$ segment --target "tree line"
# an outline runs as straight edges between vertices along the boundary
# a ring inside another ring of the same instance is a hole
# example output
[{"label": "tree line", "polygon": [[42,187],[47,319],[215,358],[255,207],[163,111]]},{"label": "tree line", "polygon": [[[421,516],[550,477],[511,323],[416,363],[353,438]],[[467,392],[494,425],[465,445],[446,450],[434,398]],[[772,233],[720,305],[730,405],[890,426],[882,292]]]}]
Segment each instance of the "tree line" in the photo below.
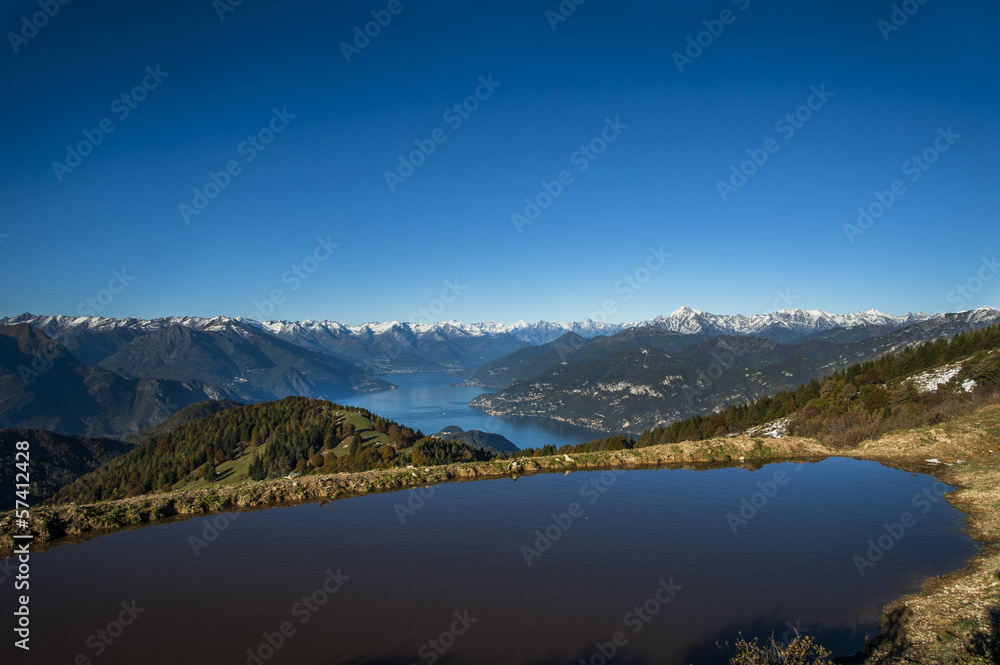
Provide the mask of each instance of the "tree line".
[{"label": "tree line", "polygon": [[[353,472],[402,466],[406,464],[427,465],[492,459],[494,453],[456,442],[427,437],[421,432],[357,407],[336,405],[327,401],[300,397],[288,397],[280,400],[232,408],[182,425],[167,433],[158,434],[115,460],[63,487],[50,499],[50,503],[103,501],[141,495],[155,491],[170,491],[176,484],[201,478],[209,482],[216,480],[218,466],[251,454],[246,475],[253,481],[284,477],[294,472],[299,474]],[[347,412],[357,414],[363,418],[357,426],[346,417]],[[346,454],[338,454],[333,450],[346,441]],[[373,444],[378,435],[386,435],[384,445]]]}]

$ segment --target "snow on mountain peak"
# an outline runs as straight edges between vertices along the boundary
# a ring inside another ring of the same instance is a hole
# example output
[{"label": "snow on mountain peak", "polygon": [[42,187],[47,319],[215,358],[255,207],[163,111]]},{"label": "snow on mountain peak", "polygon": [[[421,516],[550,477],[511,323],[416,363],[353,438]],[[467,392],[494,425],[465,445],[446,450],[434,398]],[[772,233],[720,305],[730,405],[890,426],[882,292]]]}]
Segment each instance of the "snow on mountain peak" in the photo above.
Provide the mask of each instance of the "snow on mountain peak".
[{"label": "snow on mountain peak", "polygon": [[[630,328],[649,326],[683,334],[757,336],[789,340],[839,327],[873,326],[899,328],[915,323],[955,315],[915,313],[893,316],[875,309],[851,314],[837,314],[816,310],[790,309],[755,315],[718,315],[705,312],[683,305],[667,316],[661,315],[649,320],[626,323],[612,323],[588,319],[576,322],[558,323],[543,321],[532,323],[520,320],[512,324],[504,324],[493,321],[472,324],[454,320],[443,322],[375,322],[351,326],[328,320],[286,321],[282,320],[262,321],[224,316],[210,318],[188,317],[167,317],[149,320],[134,318],[119,319],[67,315],[37,316],[28,313],[1,319],[0,323],[12,324],[27,323],[49,332],[79,329],[97,331],[127,328],[152,330],[175,324],[199,330],[218,330],[253,327],[287,339],[366,338],[387,334],[411,336],[417,339],[429,334],[454,335],[456,330],[466,335],[479,337],[509,335],[524,344],[537,345],[553,341],[569,332],[588,338],[614,334]],[[990,307],[982,307],[963,314],[980,322],[1000,315],[1000,311]]]}]

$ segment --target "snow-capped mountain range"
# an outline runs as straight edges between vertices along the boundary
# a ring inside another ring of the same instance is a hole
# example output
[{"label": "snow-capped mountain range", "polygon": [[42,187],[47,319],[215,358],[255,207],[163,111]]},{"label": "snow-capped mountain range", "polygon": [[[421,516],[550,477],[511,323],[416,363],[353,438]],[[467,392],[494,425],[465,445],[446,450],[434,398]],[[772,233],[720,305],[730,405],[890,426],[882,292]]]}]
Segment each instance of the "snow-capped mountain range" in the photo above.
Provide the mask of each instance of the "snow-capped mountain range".
[{"label": "snow-capped mountain range", "polygon": [[[594,427],[640,427],[636,414],[660,414],[653,423],[683,417],[686,412],[664,410],[663,404],[637,404],[636,400],[666,393],[648,384],[647,367],[654,355],[669,384],[680,361],[689,372],[717,361],[710,351],[726,354],[738,347],[743,370],[726,374],[752,382],[710,393],[711,400],[696,405],[709,411],[722,404],[787,387],[844,366],[916,344],[1000,322],[1000,310],[986,307],[961,313],[889,315],[874,311],[843,315],[797,309],[752,316],[720,316],[682,307],[669,315],[622,325],[591,321],[564,323],[469,324],[453,321],[430,324],[391,322],[350,326],[328,321],[260,321],[236,318],[169,317],[154,319],[22,315],[0,319],[0,337],[7,351],[0,363],[0,426],[56,428],[63,433],[122,436],[202,399],[223,397],[250,403],[297,394],[327,399],[393,387],[390,374],[416,372],[443,372],[503,391],[476,406],[499,413],[568,419],[563,406],[586,392],[595,413],[611,417],[611,407],[600,400],[631,396],[618,421],[586,419],[577,423]],[[66,404],[75,415],[66,421],[51,418]],[[635,378],[621,373],[630,367],[643,375]],[[521,383],[535,387],[521,395]]]},{"label": "snow-capped mountain range", "polygon": [[718,315],[704,312],[688,307],[681,307],[668,316],[660,316],[637,325],[649,325],[678,333],[691,334],[756,336],[768,337],[767,332],[776,329],[782,329],[805,336],[835,328],[853,329],[860,326],[901,327],[933,318],[925,313],[908,313],[901,316],[889,315],[874,309],[850,314],[837,314],[814,310],[791,309],[756,315]]},{"label": "snow-capped mountain range", "polygon": [[[899,316],[887,314],[874,309],[850,314],[838,314],[815,310],[792,309],[754,315],[719,315],[681,306],[669,315],[628,323],[611,323],[589,320],[566,323],[519,321],[513,324],[504,324],[493,321],[482,323],[465,323],[453,320],[435,323],[377,322],[351,326],[328,320],[283,321],[259,321],[237,317],[165,317],[156,319],[55,316],[38,316],[26,313],[15,317],[0,318],[0,324],[28,323],[51,334],[74,330],[100,332],[125,329],[149,331],[175,325],[210,331],[238,330],[244,326],[254,327],[291,341],[321,337],[348,338],[366,340],[392,333],[420,338],[435,333],[450,336],[490,336],[509,335],[525,345],[547,344],[570,331],[586,338],[615,334],[629,328],[650,326],[681,334],[779,337],[782,342],[794,337],[804,337],[836,328],[851,329],[866,326],[890,330],[945,316],[941,314],[909,313]],[[989,306],[970,311],[971,320],[994,318],[1000,311]]]}]

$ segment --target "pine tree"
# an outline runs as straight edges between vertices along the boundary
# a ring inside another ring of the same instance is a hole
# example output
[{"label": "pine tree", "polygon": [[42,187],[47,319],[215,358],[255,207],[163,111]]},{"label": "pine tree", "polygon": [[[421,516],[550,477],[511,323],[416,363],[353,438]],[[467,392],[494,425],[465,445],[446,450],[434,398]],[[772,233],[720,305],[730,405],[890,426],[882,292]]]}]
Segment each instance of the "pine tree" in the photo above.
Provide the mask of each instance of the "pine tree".
[{"label": "pine tree", "polygon": [[361,451],[362,447],[361,435],[359,433],[355,433],[353,436],[349,445],[348,452],[349,456],[355,457],[359,455]]}]

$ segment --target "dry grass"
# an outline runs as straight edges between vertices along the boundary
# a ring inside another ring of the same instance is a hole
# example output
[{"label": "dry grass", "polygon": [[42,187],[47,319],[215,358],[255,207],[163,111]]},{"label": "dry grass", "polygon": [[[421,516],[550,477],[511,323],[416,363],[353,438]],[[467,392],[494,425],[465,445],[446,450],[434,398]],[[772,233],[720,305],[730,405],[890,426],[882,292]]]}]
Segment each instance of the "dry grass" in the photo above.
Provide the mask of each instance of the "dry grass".
[{"label": "dry grass", "polygon": [[977,413],[942,425],[892,434],[875,441],[867,442],[851,454],[855,457],[897,463],[902,461],[919,462],[933,457],[953,466],[935,465],[934,471],[939,480],[957,487],[947,498],[967,515],[966,524],[970,536],[981,544],[980,552],[962,570],[928,580],[918,593],[900,598],[886,608],[881,637],[864,662],[871,665],[887,663],[1000,663],[1000,523],[1000,407],[990,406]]},{"label": "dry grass", "polygon": [[862,409],[855,409],[833,414],[820,411],[810,415],[803,414],[793,420],[790,427],[795,435],[815,439],[835,450],[850,450],[866,441],[877,439],[895,431],[911,430],[948,422],[978,413],[985,407],[1000,405],[1000,394],[995,387],[979,387],[976,395],[956,394],[926,394],[919,397],[919,401],[892,408],[889,417],[883,416],[881,410],[872,413]]}]

